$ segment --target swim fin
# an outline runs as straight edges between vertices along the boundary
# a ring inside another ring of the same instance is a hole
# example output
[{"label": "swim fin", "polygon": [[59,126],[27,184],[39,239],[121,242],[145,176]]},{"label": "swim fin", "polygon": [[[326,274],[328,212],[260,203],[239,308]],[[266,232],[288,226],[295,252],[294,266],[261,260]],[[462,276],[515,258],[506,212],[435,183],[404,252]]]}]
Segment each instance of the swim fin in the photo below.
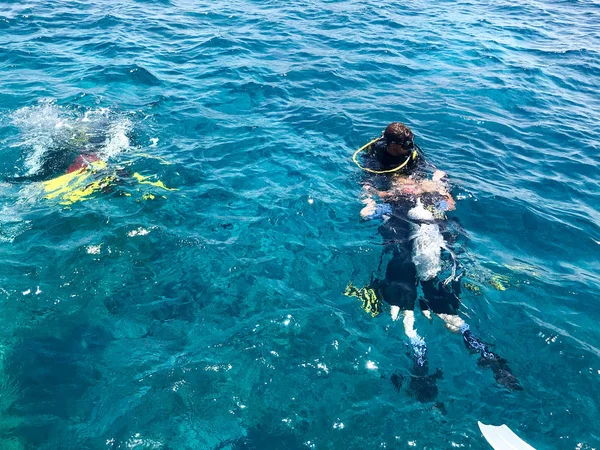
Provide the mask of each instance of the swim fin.
[{"label": "swim fin", "polygon": [[508,427],[504,424],[500,426],[487,425],[478,421],[479,428],[485,438],[494,450],[536,450],[520,438]]}]

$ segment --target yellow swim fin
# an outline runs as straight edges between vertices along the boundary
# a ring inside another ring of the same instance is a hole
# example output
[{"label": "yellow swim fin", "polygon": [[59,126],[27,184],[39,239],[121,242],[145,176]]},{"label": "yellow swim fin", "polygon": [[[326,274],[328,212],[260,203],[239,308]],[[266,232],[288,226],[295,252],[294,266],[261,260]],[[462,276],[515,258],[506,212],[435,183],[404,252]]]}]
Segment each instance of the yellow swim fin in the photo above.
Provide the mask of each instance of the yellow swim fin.
[{"label": "yellow swim fin", "polygon": [[90,163],[89,167],[80,169],[60,176],[42,183],[45,194],[44,198],[49,199],[59,199],[61,204],[67,206],[79,201],[83,201],[96,192],[108,186],[117,177],[113,176],[107,176],[100,180],[89,183],[90,177],[100,171],[107,167],[106,162],[98,160]]},{"label": "yellow swim fin", "polygon": [[350,281],[346,288],[343,295],[357,297],[361,302],[361,307],[365,312],[370,313],[372,317],[375,317],[381,313],[382,309],[382,301],[381,299],[375,290],[368,286],[357,288]]},{"label": "yellow swim fin", "polygon": [[150,181],[148,180],[152,177],[148,176],[144,176],[136,172],[133,175],[133,177],[141,184],[146,184],[150,185],[170,191],[177,190],[179,189],[174,188],[170,188],[165,185],[161,180],[154,181]]}]

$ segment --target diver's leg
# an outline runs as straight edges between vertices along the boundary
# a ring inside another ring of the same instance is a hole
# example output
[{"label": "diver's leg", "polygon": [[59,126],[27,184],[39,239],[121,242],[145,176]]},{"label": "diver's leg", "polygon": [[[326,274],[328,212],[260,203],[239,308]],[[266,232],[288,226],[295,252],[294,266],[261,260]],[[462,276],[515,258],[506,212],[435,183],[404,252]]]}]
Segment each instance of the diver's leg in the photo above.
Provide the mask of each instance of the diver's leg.
[{"label": "diver's leg", "polygon": [[438,371],[432,375],[428,375],[427,350],[425,341],[417,332],[415,328],[414,304],[417,298],[417,277],[416,268],[412,258],[412,242],[410,238],[410,227],[408,221],[392,218],[380,227],[380,232],[385,241],[394,243],[392,259],[387,264],[385,278],[381,284],[381,292],[385,301],[391,306],[391,314],[394,321],[402,319],[405,334],[410,342],[413,365],[409,388],[419,401],[426,402],[435,400],[437,393],[437,380],[442,374]]},{"label": "diver's leg", "polygon": [[477,364],[482,367],[486,367],[491,369],[497,382],[510,390],[521,390],[523,389],[519,382],[511,370],[506,360],[490,350],[489,346],[471,332],[469,325],[463,322],[460,331],[462,334],[465,345],[470,350],[482,354]]},{"label": "diver's leg", "polygon": [[386,267],[386,276],[381,289],[384,300],[391,305],[391,314],[394,321],[402,320],[405,334],[409,341],[411,349],[411,358],[413,362],[409,386],[410,392],[414,394],[419,401],[426,402],[435,400],[437,393],[437,379],[441,375],[439,371],[432,375],[428,375],[427,349],[425,341],[417,332],[414,326],[415,322],[414,305],[417,295],[417,285],[416,270],[410,254],[410,250],[403,245],[395,249],[392,258]]},{"label": "diver's leg", "polygon": [[443,320],[448,330],[454,333],[461,332],[464,343],[469,350],[481,354],[478,364],[482,367],[487,367],[491,369],[497,382],[502,385],[511,390],[523,390],[518,381],[510,369],[506,360],[490,350],[489,346],[479,338],[473,335],[468,324],[461,318],[457,315],[439,313],[438,317]]},{"label": "diver's leg", "polygon": [[447,330],[453,333],[458,333],[465,324],[464,320],[456,314],[448,314],[440,313],[436,314],[445,324]]},{"label": "diver's leg", "polygon": [[413,367],[409,387],[410,391],[414,394],[419,401],[424,402],[434,401],[438,395],[437,383],[437,379],[442,377],[442,373],[439,369],[434,373],[430,375],[429,373],[427,357],[427,347],[424,339],[419,335],[414,327],[414,311],[404,311],[403,323],[405,333],[409,340],[412,349],[413,363]]},{"label": "diver's leg", "polygon": [[446,327],[450,332],[461,333],[465,344],[470,351],[476,352],[481,354],[478,364],[482,367],[487,367],[491,369],[497,382],[511,390],[521,390],[522,388],[516,378],[512,373],[505,359],[502,358],[490,350],[489,346],[471,332],[469,326],[463,319],[458,316],[458,310],[460,303],[459,297],[460,291],[460,281],[453,282],[451,286],[440,282],[436,279],[421,283],[428,308],[444,321]]},{"label": "diver's leg", "polygon": [[405,310],[403,313],[403,323],[405,335],[408,337],[413,353],[415,367],[427,369],[427,362],[426,355],[427,349],[425,341],[422,337],[418,335],[417,331],[414,327],[415,318],[413,310]]},{"label": "diver's leg", "polygon": [[417,331],[414,327],[415,320],[414,309],[414,303],[416,294],[416,290],[412,288],[411,283],[401,283],[397,281],[387,284],[383,290],[383,297],[391,306],[390,311],[392,320],[397,321],[402,318],[403,325],[405,334],[409,340],[411,347],[415,364],[415,367],[426,367],[426,347],[424,339],[418,335]]}]

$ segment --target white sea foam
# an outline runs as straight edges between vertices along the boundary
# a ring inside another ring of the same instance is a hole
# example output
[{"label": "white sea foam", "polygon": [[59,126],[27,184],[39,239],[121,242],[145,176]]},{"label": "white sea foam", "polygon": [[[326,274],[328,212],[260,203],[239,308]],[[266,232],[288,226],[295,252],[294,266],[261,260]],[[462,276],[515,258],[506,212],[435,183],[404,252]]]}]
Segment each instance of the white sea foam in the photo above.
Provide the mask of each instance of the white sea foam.
[{"label": "white sea foam", "polygon": [[15,238],[32,227],[32,220],[24,220],[20,214],[18,205],[5,205],[0,210],[0,242],[5,242],[9,243],[13,242]]},{"label": "white sea foam", "polygon": [[129,237],[140,236],[144,236],[150,233],[150,230],[146,229],[142,227],[138,227],[138,229],[129,231],[127,234]]},{"label": "white sea foam", "polygon": [[92,255],[96,255],[100,254],[101,250],[102,244],[97,244],[99,245],[90,245],[86,247],[86,251],[87,253]]},{"label": "white sea foam", "polygon": [[[103,160],[112,158],[128,149],[130,145],[128,135],[132,129],[132,123],[130,119],[114,112],[108,108],[97,108],[84,111],[77,109],[60,106],[51,101],[43,101],[36,105],[19,109],[11,115],[12,123],[20,130],[20,146],[23,150],[24,156],[24,165],[28,175],[37,173],[41,168],[45,158],[49,152],[75,148],[81,144],[81,150],[93,151]],[[90,140],[95,143],[89,145]],[[85,142],[79,143],[83,138]]]},{"label": "white sea foam", "polygon": [[19,128],[21,136],[21,141],[20,145],[26,153],[25,160],[25,167],[29,174],[37,172],[40,168],[45,154],[53,145],[56,141],[64,140],[71,133],[69,124],[65,122],[66,119],[60,115],[60,107],[51,102],[42,102],[35,106],[22,108],[16,111],[12,115],[12,123]]},{"label": "white sea foam", "polygon": [[121,118],[121,119],[110,124],[105,145],[98,153],[101,158],[106,160],[115,156],[128,149],[130,145],[130,141],[127,135],[131,132],[132,124],[128,118]]}]

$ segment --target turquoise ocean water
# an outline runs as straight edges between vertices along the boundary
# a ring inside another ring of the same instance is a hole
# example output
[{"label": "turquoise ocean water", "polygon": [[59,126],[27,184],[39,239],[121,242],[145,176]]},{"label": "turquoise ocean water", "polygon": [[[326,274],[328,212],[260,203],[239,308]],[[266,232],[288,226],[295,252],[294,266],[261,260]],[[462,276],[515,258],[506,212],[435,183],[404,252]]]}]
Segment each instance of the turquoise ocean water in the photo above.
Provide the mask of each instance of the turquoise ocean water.
[{"label": "turquoise ocean water", "polygon": [[[507,424],[537,449],[591,449],[600,446],[599,224],[600,5],[586,0],[495,1],[234,1],[194,2],[189,0],[4,2],[0,6],[0,178],[38,173],[44,162],[89,145],[120,175],[118,184],[70,206],[46,197],[41,182],[0,183],[0,449],[256,449],[487,448],[476,423]],[[431,367],[443,370],[437,403],[419,403],[404,387],[397,393],[389,379],[393,373],[408,375],[411,364],[402,328],[385,313],[374,319],[361,310],[357,300],[341,295],[349,280],[366,284],[379,263],[382,247],[376,224],[359,222],[361,175],[349,156],[395,119],[411,125],[428,159],[451,175],[462,232],[460,256],[473,289],[463,292],[464,311],[472,329],[507,359],[525,390],[509,393],[467,351],[461,339],[417,314],[417,329],[427,339]]]}]

